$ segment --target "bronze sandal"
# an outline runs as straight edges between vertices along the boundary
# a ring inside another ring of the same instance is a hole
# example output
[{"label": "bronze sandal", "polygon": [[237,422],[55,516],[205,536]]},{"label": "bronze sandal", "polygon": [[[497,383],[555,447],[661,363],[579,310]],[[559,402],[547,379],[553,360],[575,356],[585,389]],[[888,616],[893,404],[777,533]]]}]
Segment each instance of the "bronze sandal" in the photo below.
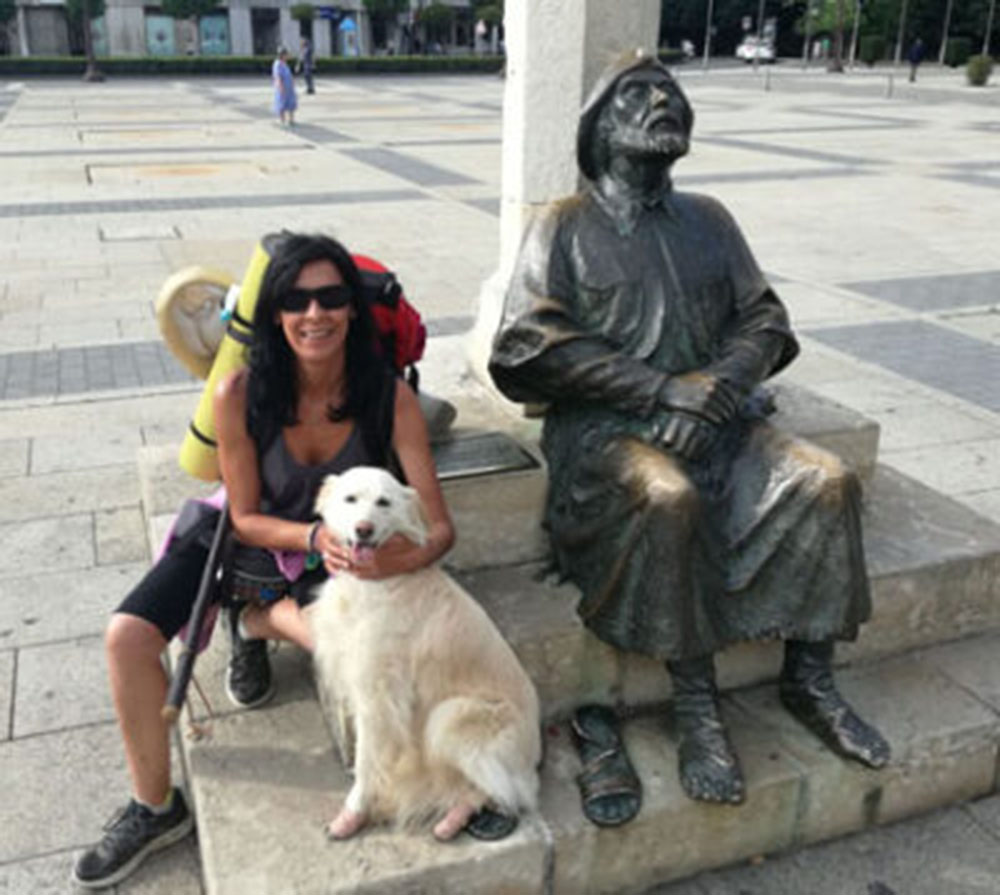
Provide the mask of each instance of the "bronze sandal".
[{"label": "bronze sandal", "polygon": [[[583,767],[576,780],[580,789],[583,814],[595,825],[608,827],[619,826],[633,819],[641,809],[642,793],[641,784],[628,756],[620,732],[620,724],[614,711],[604,706],[592,705],[577,709],[571,724],[574,739]],[[601,810],[601,806],[615,808],[611,811]]]}]

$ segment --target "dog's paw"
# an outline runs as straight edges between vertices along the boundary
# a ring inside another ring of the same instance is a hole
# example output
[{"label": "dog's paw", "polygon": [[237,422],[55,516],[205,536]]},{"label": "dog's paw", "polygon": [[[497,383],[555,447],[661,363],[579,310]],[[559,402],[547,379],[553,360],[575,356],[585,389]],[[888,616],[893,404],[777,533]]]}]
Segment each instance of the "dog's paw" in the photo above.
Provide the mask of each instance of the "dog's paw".
[{"label": "dog's paw", "polygon": [[345,807],[340,812],[335,818],[326,825],[325,830],[327,838],[331,840],[344,840],[353,836],[365,826],[366,822],[365,815],[357,813]]}]

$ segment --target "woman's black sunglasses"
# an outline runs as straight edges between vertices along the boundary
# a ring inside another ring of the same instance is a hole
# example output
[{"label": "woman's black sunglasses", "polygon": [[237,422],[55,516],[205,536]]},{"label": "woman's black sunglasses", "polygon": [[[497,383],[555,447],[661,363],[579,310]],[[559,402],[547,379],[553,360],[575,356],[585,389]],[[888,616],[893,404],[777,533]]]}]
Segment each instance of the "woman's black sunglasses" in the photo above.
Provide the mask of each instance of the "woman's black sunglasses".
[{"label": "woman's black sunglasses", "polygon": [[293,313],[300,313],[306,311],[314,298],[323,310],[334,310],[342,308],[350,304],[353,294],[351,288],[344,284],[322,286],[314,289],[292,288],[284,292],[279,302],[280,310]]}]

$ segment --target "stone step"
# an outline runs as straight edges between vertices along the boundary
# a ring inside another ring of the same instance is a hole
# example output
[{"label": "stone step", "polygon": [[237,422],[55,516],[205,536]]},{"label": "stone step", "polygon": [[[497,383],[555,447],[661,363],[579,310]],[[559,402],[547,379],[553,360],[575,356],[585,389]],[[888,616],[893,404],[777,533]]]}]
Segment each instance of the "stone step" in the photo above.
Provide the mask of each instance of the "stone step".
[{"label": "stone step", "polygon": [[[856,643],[838,646],[838,661],[866,661],[1000,627],[1000,526],[889,468],[878,467],[867,486],[864,531],[867,562],[873,589],[874,614]],[[584,628],[574,612],[578,594],[574,587],[542,578],[545,565],[536,563],[496,569],[457,570],[454,576],[486,607],[518,654],[538,688],[547,718],[562,718],[572,706],[588,700],[615,700],[634,707],[664,701],[671,693],[669,678],[661,662],[622,654],[601,643]],[[739,644],[718,656],[719,682],[725,688],[744,686],[776,677],[782,659],[780,643]]]},{"label": "stone step", "polygon": [[[437,844],[428,833],[403,834],[376,827],[343,844],[326,842],[321,826],[337,811],[350,781],[337,759],[302,654],[284,647],[272,656],[281,687],[275,701],[263,710],[224,712],[210,721],[208,736],[183,742],[197,819],[207,895],[292,893],[307,895],[624,895],[716,867],[850,833],[996,791],[1000,729],[1000,636],[987,635],[847,669],[838,676],[845,695],[890,739],[894,756],[890,767],[877,773],[837,759],[779,708],[773,684],[732,691],[722,703],[747,780],[748,800],[740,807],[701,805],[685,798],[676,779],[676,747],[666,713],[650,713],[626,722],[626,738],[645,791],[640,817],[623,828],[602,831],[584,820],[574,779],[580,767],[564,724],[547,724],[540,809],[502,843],[481,843],[464,836],[449,844]],[[199,674],[220,672],[225,651],[213,645]]]}]

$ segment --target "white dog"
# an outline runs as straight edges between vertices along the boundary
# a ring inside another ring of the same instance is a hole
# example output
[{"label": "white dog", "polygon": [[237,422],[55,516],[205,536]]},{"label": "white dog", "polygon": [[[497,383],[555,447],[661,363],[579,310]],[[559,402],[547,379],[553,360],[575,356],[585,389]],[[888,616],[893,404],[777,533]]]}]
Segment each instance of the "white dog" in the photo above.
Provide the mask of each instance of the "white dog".
[{"label": "white dog", "polygon": [[[333,576],[323,586],[312,616],[318,674],[343,760],[354,765],[355,779],[340,815],[326,828],[332,838],[347,838],[369,821],[389,820],[411,825],[441,818],[434,831],[439,838],[451,838],[481,807],[490,809],[477,817],[497,817],[492,808],[509,816],[535,806],[538,786],[537,766],[541,756],[539,709],[536,691],[512,651],[481,607],[440,569],[434,566],[383,580],[361,580],[346,572]],[[416,491],[397,482],[387,471],[371,467],[356,467],[341,475],[326,478],[315,507],[340,542],[357,552],[374,549],[396,533],[423,544],[427,531]]]}]

